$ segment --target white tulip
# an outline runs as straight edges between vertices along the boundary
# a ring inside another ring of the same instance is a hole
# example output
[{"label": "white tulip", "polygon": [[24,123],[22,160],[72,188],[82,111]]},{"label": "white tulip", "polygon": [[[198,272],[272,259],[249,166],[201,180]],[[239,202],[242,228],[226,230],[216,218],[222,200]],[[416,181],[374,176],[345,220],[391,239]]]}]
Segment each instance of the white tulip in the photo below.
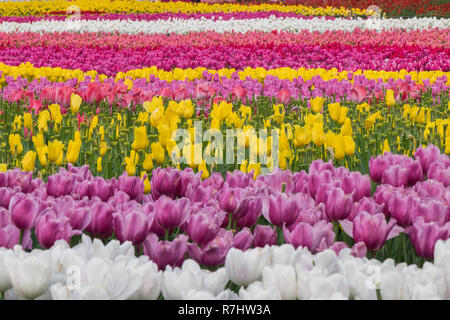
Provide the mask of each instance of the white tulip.
[{"label": "white tulip", "polygon": [[277,288],[273,287],[266,288],[261,281],[256,281],[251,284],[246,288],[242,287],[239,291],[239,295],[240,299],[245,300],[281,300],[281,294]]},{"label": "white tulip", "polygon": [[262,281],[265,288],[272,287],[276,287],[280,293],[282,300],[293,300],[297,299],[297,286],[296,271],[292,265],[285,265],[277,264],[272,266],[264,266],[262,273]]},{"label": "white tulip", "polygon": [[4,264],[9,274],[13,289],[20,298],[25,299],[35,299],[45,293],[49,287],[52,274],[51,258],[48,252],[42,253],[37,251],[36,254],[31,254],[23,259],[19,259],[14,257],[6,257],[4,260]]},{"label": "white tulip", "polygon": [[4,259],[8,257],[12,257],[13,255],[12,251],[11,250],[7,250],[3,248],[0,248],[0,294],[5,292],[12,287],[11,279],[4,263]]},{"label": "white tulip", "polygon": [[200,274],[194,269],[190,268],[192,260],[186,260],[183,264],[182,268],[176,267],[172,269],[169,265],[163,273],[163,283],[162,290],[164,298],[168,300],[179,300],[183,298],[183,293],[188,291],[192,289],[198,290],[202,290],[202,279]]},{"label": "white tulip", "polygon": [[136,300],[156,300],[159,296],[161,292],[162,282],[162,272],[158,270],[158,266],[154,263],[151,260],[146,263],[135,268],[136,272],[140,275],[143,280],[143,284],[141,288],[134,294],[129,299]]},{"label": "white tulip", "polygon": [[[305,30],[312,32],[340,31],[353,31],[357,28],[363,30],[374,30],[378,31],[395,29],[410,30],[424,30],[429,28],[450,29],[449,19],[423,18],[410,18],[406,19],[398,18],[381,19],[382,24],[370,24],[367,19],[359,18],[354,19],[340,18],[329,20],[319,17],[305,19],[292,17],[288,18],[279,17],[277,18],[243,19],[217,20],[188,18],[190,19],[176,18],[168,20],[162,19],[149,21],[124,19],[120,20],[85,20],[81,19],[77,21],[77,31],[81,33],[90,32],[108,32],[115,31],[128,34],[165,34],[170,33],[183,34],[194,32],[214,31],[220,33],[235,31],[243,33],[254,31],[271,32],[275,30],[279,31],[298,32]],[[65,21],[58,21],[41,20],[30,22],[6,22],[0,23],[0,32],[12,33],[17,32],[72,32],[72,26]]]},{"label": "white tulip", "polygon": [[260,279],[262,270],[264,266],[270,263],[270,250],[267,246],[264,248],[256,248],[247,250],[244,252],[240,250],[233,248],[228,252],[225,263],[225,267],[229,277],[236,285],[247,285]]}]

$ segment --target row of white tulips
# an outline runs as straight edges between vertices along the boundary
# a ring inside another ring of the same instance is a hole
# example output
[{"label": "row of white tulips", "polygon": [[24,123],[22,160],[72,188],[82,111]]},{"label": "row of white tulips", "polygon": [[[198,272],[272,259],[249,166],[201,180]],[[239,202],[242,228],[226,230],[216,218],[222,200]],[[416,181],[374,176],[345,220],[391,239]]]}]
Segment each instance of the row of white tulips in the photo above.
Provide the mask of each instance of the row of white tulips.
[{"label": "row of white tulips", "polygon": [[0,32],[100,32],[116,32],[130,34],[136,34],[140,33],[149,34],[171,33],[182,34],[191,32],[214,31],[221,33],[226,32],[242,32],[257,31],[270,32],[275,30],[282,31],[297,32],[303,30],[323,32],[337,30],[352,31],[357,28],[364,30],[368,29],[381,31],[395,29],[418,30],[433,28],[445,29],[450,27],[450,19],[425,18],[395,19],[363,19],[359,18],[352,20],[341,18],[330,20],[320,17],[316,17],[312,19],[284,18],[271,17],[259,19],[220,20],[200,19],[177,19],[146,21],[118,20],[80,20],[52,21],[44,20],[27,23],[9,22],[0,23]]},{"label": "row of white tulips", "polygon": [[295,249],[290,245],[286,245],[251,249],[244,252],[232,248],[227,255],[225,266],[214,271],[203,269],[193,260],[186,260],[180,269],[167,267],[165,271],[159,271],[156,265],[145,256],[136,257],[131,242],[121,244],[117,241],[112,241],[105,245],[100,241],[83,236],[82,242],[71,249],[65,241],[58,241],[51,249],[26,252],[18,245],[13,249],[0,249],[0,291],[3,299],[156,299],[162,296],[166,299],[218,299],[222,300],[233,299],[376,299],[427,299],[450,299],[450,240],[436,243],[434,263],[426,262],[421,269],[415,265],[395,264],[392,260],[380,261],[352,257],[349,249],[342,250],[338,256],[330,249],[314,255],[304,248]]}]

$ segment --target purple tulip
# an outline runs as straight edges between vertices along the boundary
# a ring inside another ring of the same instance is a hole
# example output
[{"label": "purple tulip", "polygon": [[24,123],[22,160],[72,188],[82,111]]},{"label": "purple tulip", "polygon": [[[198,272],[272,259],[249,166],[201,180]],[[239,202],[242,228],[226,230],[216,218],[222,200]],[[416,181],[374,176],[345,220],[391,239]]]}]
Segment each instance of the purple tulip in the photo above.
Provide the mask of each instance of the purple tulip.
[{"label": "purple tulip", "polygon": [[281,193],[274,195],[270,195],[268,198],[269,207],[265,218],[274,225],[280,227],[284,225],[287,227],[291,226],[296,220],[299,214],[300,205],[299,200],[301,201],[301,199],[295,195],[283,193]]},{"label": "purple tulip", "polygon": [[363,197],[359,202],[355,204],[351,213],[348,217],[349,220],[353,220],[357,215],[363,211],[364,211],[372,215],[379,213],[383,213],[383,212],[385,205],[384,203],[380,205],[373,198],[367,197]]},{"label": "purple tulip", "polygon": [[129,174],[125,173],[119,177],[118,182],[118,189],[126,193],[130,196],[130,198],[140,202],[142,201],[142,199],[144,188],[144,184],[142,180],[138,177],[132,177],[127,175]]},{"label": "purple tulip", "polygon": [[73,230],[69,223],[69,219],[64,216],[59,216],[51,209],[47,209],[40,215],[36,222],[36,229],[35,227],[36,236],[38,241],[44,248],[48,249],[54,245],[55,241],[62,239],[69,243],[72,236],[77,234],[81,234],[81,231],[77,230]]},{"label": "purple tulip", "polygon": [[9,204],[12,197],[14,193],[13,192],[10,188],[2,187],[0,189],[0,207],[7,208],[5,209],[9,208]]},{"label": "purple tulip", "polygon": [[246,227],[251,227],[256,224],[258,219],[262,213],[262,202],[261,198],[254,196],[248,197],[241,201],[238,208],[233,215],[233,219],[235,217],[237,226],[241,228]]},{"label": "purple tulip", "polygon": [[68,216],[70,225],[73,229],[83,231],[90,224],[92,217],[92,215],[91,208],[87,207],[82,207],[80,208],[76,208],[71,211],[70,210],[70,215]]},{"label": "purple tulip", "polygon": [[180,226],[189,218],[191,210],[190,205],[190,199],[184,198],[173,200],[168,197],[163,195],[155,202],[155,220],[160,227],[170,231]]},{"label": "purple tulip", "polygon": [[144,254],[150,257],[151,260],[157,264],[160,270],[165,270],[166,266],[179,267],[182,265],[187,248],[187,243],[188,237],[184,235],[179,235],[172,241],[159,241],[157,235],[150,233],[145,240],[143,244]]},{"label": "purple tulip", "polygon": [[381,183],[385,184],[389,184],[395,187],[405,186],[408,185],[409,179],[409,173],[408,168],[403,167],[399,165],[395,165],[389,167],[385,169],[382,175]]},{"label": "purple tulip", "polygon": [[253,238],[252,231],[248,228],[244,228],[234,236],[232,246],[243,251],[247,250],[251,246]]},{"label": "purple tulip", "polygon": [[253,180],[253,175],[244,173],[240,170],[236,170],[232,172],[233,173],[227,171],[226,174],[225,184],[229,187],[232,188],[245,188],[249,186],[251,181]]},{"label": "purple tulip", "polygon": [[446,187],[450,186],[450,165],[446,164],[442,162],[435,162],[430,165],[430,167],[428,171],[428,179],[433,179],[440,182]]},{"label": "purple tulip", "polygon": [[441,199],[444,195],[446,190],[444,186],[441,182],[434,180],[430,179],[423,182],[420,182],[415,185],[413,189],[416,193],[418,197],[422,199],[426,198]]},{"label": "purple tulip", "polygon": [[309,173],[308,189],[310,195],[315,198],[317,194],[319,187],[333,182],[333,176],[331,171],[327,170],[324,170],[320,172],[315,172]]},{"label": "purple tulip", "polygon": [[[325,249],[328,249],[329,249],[334,251],[336,255],[339,255],[340,251],[342,251],[344,249],[348,248],[348,245],[344,242],[334,242],[332,245]],[[318,252],[326,250],[324,249],[325,250],[317,250]]]},{"label": "purple tulip", "polygon": [[210,177],[202,181],[202,186],[205,187],[211,186],[212,187],[216,190],[221,190],[223,186],[224,182],[224,180],[222,176],[219,172],[213,172]]},{"label": "purple tulip", "polygon": [[0,248],[4,248],[11,249],[16,245],[19,244],[20,235],[20,231],[16,226],[12,225],[8,225],[6,226],[0,227]]},{"label": "purple tulip", "polygon": [[397,224],[403,227],[406,227],[412,224],[414,217],[414,213],[416,208],[419,203],[418,199],[413,195],[402,195],[399,191],[399,193],[394,194],[389,198],[388,207],[389,212],[391,217],[397,221]]},{"label": "purple tulip", "polygon": [[342,182],[342,187],[343,191],[347,194],[352,194],[353,199],[356,203],[359,200],[364,197],[371,197],[371,178],[367,175],[362,175],[358,172],[352,172],[348,175],[343,177]]},{"label": "purple tulip", "polygon": [[439,148],[435,146],[432,143],[425,148],[421,148],[423,147],[421,146],[416,150],[413,157],[419,160],[423,170],[423,174],[427,174],[429,168],[432,163],[438,160],[441,154]]},{"label": "purple tulip", "polygon": [[224,188],[217,192],[217,198],[221,209],[226,212],[228,213],[232,213],[236,211],[242,197],[243,193],[242,189],[237,188],[233,188],[225,187]]},{"label": "purple tulip", "polygon": [[124,212],[117,214],[114,218],[114,230],[118,240],[121,242],[130,241],[136,246],[142,244],[148,236],[150,227],[150,222],[146,215],[142,211],[138,210],[134,210],[130,212]]},{"label": "purple tulip", "polygon": [[267,245],[271,246],[277,244],[277,234],[276,229],[277,228],[266,225],[259,225],[259,224],[255,226],[253,240],[253,246],[256,247],[263,247]]},{"label": "purple tulip", "polygon": [[294,193],[309,193],[308,188],[309,175],[303,170],[299,172],[295,172],[292,176],[293,181],[294,185],[294,189],[291,191]]},{"label": "purple tulip", "polygon": [[71,193],[73,187],[73,183],[75,179],[65,175],[58,173],[59,174],[50,175],[47,182],[46,187],[47,194],[51,196],[58,197]]},{"label": "purple tulip", "polygon": [[300,246],[308,248],[312,253],[316,252],[322,244],[326,244],[321,246],[323,247],[329,246],[334,242],[335,235],[331,228],[333,228],[332,224],[325,222],[327,221],[322,220],[317,223],[313,226],[307,223],[300,223],[295,226],[291,232],[285,227],[283,227],[283,232],[284,238],[286,242],[292,244],[296,248]]},{"label": "purple tulip", "polygon": [[187,223],[187,233],[192,241],[196,242],[197,244],[202,245],[206,244],[211,241],[216,237],[220,230],[220,224],[216,216],[213,217],[205,213],[200,212],[195,214],[191,215]]},{"label": "purple tulip", "polygon": [[367,248],[364,242],[356,242],[351,249],[351,254],[356,257],[361,258],[365,257],[367,253]]},{"label": "purple tulip", "polygon": [[161,195],[165,195],[173,199],[175,198],[176,193],[176,189],[180,179],[180,175],[179,171],[171,168],[164,169],[160,168],[156,168],[158,169],[153,170],[152,174],[151,185],[151,190],[154,200],[158,199]]},{"label": "purple tulip", "polygon": [[424,258],[428,259],[432,259],[434,256],[434,246],[438,240],[447,240],[450,235],[450,223],[446,223],[445,225],[441,226],[435,222],[425,222],[423,217],[418,217],[414,222],[412,226],[407,229],[407,232],[414,247],[418,255]]},{"label": "purple tulip", "polygon": [[200,247],[194,243],[188,243],[188,249],[189,255],[196,261],[201,264],[207,266],[216,266],[223,265],[225,262],[226,256],[229,250],[232,248],[233,236],[232,232],[222,229],[219,233],[216,238],[207,244]]},{"label": "purple tulip", "polygon": [[294,189],[294,182],[292,174],[288,169],[284,171],[276,167],[273,172],[273,173],[265,175],[259,175],[256,180],[263,182],[266,188],[270,189],[274,192],[282,192],[283,186],[284,184],[284,192],[288,193],[292,193]]},{"label": "purple tulip", "polygon": [[19,229],[24,230],[29,230],[35,226],[36,218],[39,213],[40,209],[39,205],[36,200],[26,195],[21,193],[17,193],[11,198],[9,206],[9,210],[11,214],[12,221]]},{"label": "purple tulip", "polygon": [[353,225],[352,236],[355,242],[364,242],[366,246],[369,250],[375,251],[381,248],[384,244],[387,239],[389,234],[395,225],[397,220],[393,219],[390,219],[389,223],[387,223],[384,215],[380,214],[371,215],[365,212],[361,212],[360,214],[355,217],[353,221]]},{"label": "purple tulip", "polygon": [[104,239],[109,237],[113,232],[113,214],[114,210],[109,204],[102,202],[97,202],[92,205],[91,209],[92,213],[92,218],[90,224],[86,227],[86,231],[92,234],[100,237]]},{"label": "purple tulip", "polygon": [[186,198],[187,198],[193,202],[205,202],[212,198],[214,190],[216,190],[211,186],[204,187],[200,184],[195,185],[191,184],[190,183],[187,187],[185,194]]},{"label": "purple tulip", "polygon": [[415,209],[412,214],[416,220],[419,216],[423,218],[424,222],[435,222],[439,225],[443,225],[449,221],[450,221],[450,208],[448,205],[436,200],[431,200],[431,199],[424,202],[419,203],[414,209]]},{"label": "purple tulip", "polygon": [[353,207],[353,200],[351,196],[346,195],[342,189],[338,188],[331,188],[327,193],[327,198],[325,203],[325,207],[327,216],[330,221],[336,221],[340,220],[345,219],[349,216],[352,211]]},{"label": "purple tulip", "polygon": [[95,177],[89,184],[89,193],[91,197],[98,196],[102,201],[106,201],[113,195],[114,191],[114,187],[111,183],[110,181],[106,181],[106,180],[100,177]]}]

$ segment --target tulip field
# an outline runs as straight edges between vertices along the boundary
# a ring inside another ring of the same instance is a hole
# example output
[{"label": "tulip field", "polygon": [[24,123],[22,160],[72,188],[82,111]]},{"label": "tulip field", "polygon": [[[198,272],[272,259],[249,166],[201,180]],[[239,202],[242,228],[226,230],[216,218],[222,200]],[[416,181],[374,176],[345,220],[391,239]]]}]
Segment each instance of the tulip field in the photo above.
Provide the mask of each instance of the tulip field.
[{"label": "tulip field", "polygon": [[0,0],[0,299],[74,300],[111,299],[165,300],[426,299],[450,299],[450,5],[444,0],[393,0],[189,1],[87,0],[12,1]]}]

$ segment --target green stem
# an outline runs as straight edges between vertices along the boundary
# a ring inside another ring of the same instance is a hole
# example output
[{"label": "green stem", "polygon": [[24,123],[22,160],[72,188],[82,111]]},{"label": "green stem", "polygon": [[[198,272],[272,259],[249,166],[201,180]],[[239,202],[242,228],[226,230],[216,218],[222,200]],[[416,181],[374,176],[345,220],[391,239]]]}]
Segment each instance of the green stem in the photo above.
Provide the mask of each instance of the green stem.
[{"label": "green stem", "polygon": [[169,239],[169,231],[167,228],[165,231],[165,240],[168,241]]},{"label": "green stem", "polygon": [[229,216],[229,220],[227,228],[227,230],[231,230],[233,219],[232,220],[232,215],[230,212]]},{"label": "green stem", "polygon": [[6,292],[2,291],[0,293],[0,300],[4,300],[5,298],[5,293]]},{"label": "green stem", "polygon": [[19,245],[23,246],[22,245],[24,232],[21,228],[20,231]]},{"label": "green stem", "polygon": [[403,249],[403,254],[404,262],[407,263],[408,263],[408,259],[406,247],[407,245],[407,237],[405,233],[403,236],[403,241],[402,245]]},{"label": "green stem", "polygon": [[376,290],[377,298],[377,300],[383,300],[381,295],[381,291],[378,287]]}]

